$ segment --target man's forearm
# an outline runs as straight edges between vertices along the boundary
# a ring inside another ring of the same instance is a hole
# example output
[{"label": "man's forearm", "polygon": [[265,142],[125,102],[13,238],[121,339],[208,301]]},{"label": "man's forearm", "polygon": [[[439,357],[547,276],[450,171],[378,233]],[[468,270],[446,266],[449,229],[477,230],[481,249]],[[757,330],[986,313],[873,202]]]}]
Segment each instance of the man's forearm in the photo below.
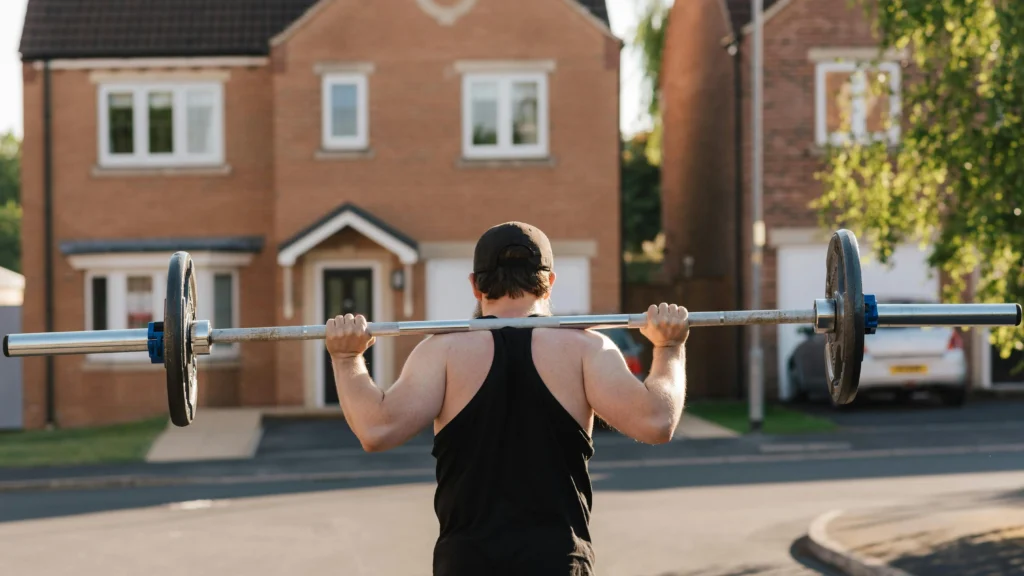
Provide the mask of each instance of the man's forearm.
[{"label": "man's forearm", "polygon": [[685,399],[686,382],[685,373],[685,345],[673,346],[655,347],[653,351],[653,358],[650,372],[645,382],[646,387],[654,397],[654,408],[661,418],[667,418],[673,429],[678,422]]},{"label": "man's forearm", "polygon": [[382,403],[385,396],[384,392],[374,384],[368,372],[364,358],[360,356],[332,358],[333,370],[341,408],[346,420],[355,433],[362,439],[364,435],[372,432],[381,422]]}]

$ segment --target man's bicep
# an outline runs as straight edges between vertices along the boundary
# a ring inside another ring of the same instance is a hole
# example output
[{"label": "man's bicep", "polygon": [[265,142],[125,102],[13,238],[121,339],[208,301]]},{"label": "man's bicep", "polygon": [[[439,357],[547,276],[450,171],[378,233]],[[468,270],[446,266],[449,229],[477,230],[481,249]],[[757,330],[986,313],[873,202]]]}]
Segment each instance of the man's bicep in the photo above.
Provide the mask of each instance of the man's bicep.
[{"label": "man's bicep", "polygon": [[584,386],[587,399],[596,414],[614,428],[629,436],[634,437],[644,423],[649,408],[650,400],[648,392],[643,383],[630,372],[620,351],[609,339],[603,337],[599,347],[595,342],[584,355]]}]

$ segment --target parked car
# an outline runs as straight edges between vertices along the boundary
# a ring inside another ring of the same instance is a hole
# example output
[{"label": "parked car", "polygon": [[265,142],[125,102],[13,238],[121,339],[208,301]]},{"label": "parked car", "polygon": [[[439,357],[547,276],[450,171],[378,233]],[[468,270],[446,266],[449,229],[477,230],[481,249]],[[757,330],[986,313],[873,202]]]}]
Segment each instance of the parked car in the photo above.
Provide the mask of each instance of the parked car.
[{"label": "parked car", "polygon": [[[959,406],[964,403],[967,393],[967,369],[962,336],[955,328],[943,327],[879,328],[875,334],[865,335],[864,354],[859,384],[858,397],[876,392],[891,392],[900,400],[906,400],[916,391],[925,391],[938,395],[945,405]],[[808,338],[795,349],[788,361],[788,374],[797,399],[826,399],[829,395],[825,378],[824,335],[814,334],[810,327],[800,329]],[[919,300],[890,300],[879,303],[929,303]]]},{"label": "parked car", "polygon": [[597,330],[611,339],[621,351],[628,367],[630,371],[640,379],[644,379],[646,375],[640,358],[642,350],[642,346],[635,340],[629,329],[623,328],[610,328],[610,329]]}]

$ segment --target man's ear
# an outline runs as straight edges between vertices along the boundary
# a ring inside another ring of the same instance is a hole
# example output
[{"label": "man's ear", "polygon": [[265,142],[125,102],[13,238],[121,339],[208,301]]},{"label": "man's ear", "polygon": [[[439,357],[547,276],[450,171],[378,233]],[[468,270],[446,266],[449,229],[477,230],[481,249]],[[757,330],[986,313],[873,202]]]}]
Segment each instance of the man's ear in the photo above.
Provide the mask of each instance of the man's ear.
[{"label": "man's ear", "polygon": [[555,284],[556,279],[556,275],[553,271],[549,273],[549,287],[547,292],[544,298],[550,298],[551,294],[551,290]]},{"label": "man's ear", "polygon": [[475,273],[470,273],[469,279],[474,296],[475,299],[479,301],[483,299],[483,295],[478,289],[475,280]]}]

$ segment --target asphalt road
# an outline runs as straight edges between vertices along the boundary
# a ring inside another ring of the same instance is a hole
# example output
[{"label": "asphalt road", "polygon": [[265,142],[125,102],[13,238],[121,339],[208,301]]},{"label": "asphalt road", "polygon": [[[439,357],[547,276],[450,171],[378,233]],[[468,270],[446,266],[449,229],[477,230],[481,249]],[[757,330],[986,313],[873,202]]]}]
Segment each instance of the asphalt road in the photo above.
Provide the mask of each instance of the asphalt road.
[{"label": "asphalt road", "polygon": [[[656,447],[640,446],[611,433],[599,436],[591,468],[595,490],[593,533],[601,576],[800,576],[827,573],[800,561],[798,545],[812,519],[831,510],[891,505],[982,489],[1019,489],[1024,483],[1024,430],[1021,403],[986,403],[951,412],[914,408],[840,413],[848,430],[831,435],[678,442]],[[207,483],[131,489],[0,493],[0,553],[6,573],[39,575],[76,573],[82,576],[146,573],[153,576],[240,573],[259,575],[324,574],[429,575],[431,547],[438,530],[432,509],[433,465],[428,444],[416,442],[392,454],[362,454],[350,448],[324,448],[312,441],[300,450],[265,450],[252,462],[164,466],[161,473],[211,479]]]}]

